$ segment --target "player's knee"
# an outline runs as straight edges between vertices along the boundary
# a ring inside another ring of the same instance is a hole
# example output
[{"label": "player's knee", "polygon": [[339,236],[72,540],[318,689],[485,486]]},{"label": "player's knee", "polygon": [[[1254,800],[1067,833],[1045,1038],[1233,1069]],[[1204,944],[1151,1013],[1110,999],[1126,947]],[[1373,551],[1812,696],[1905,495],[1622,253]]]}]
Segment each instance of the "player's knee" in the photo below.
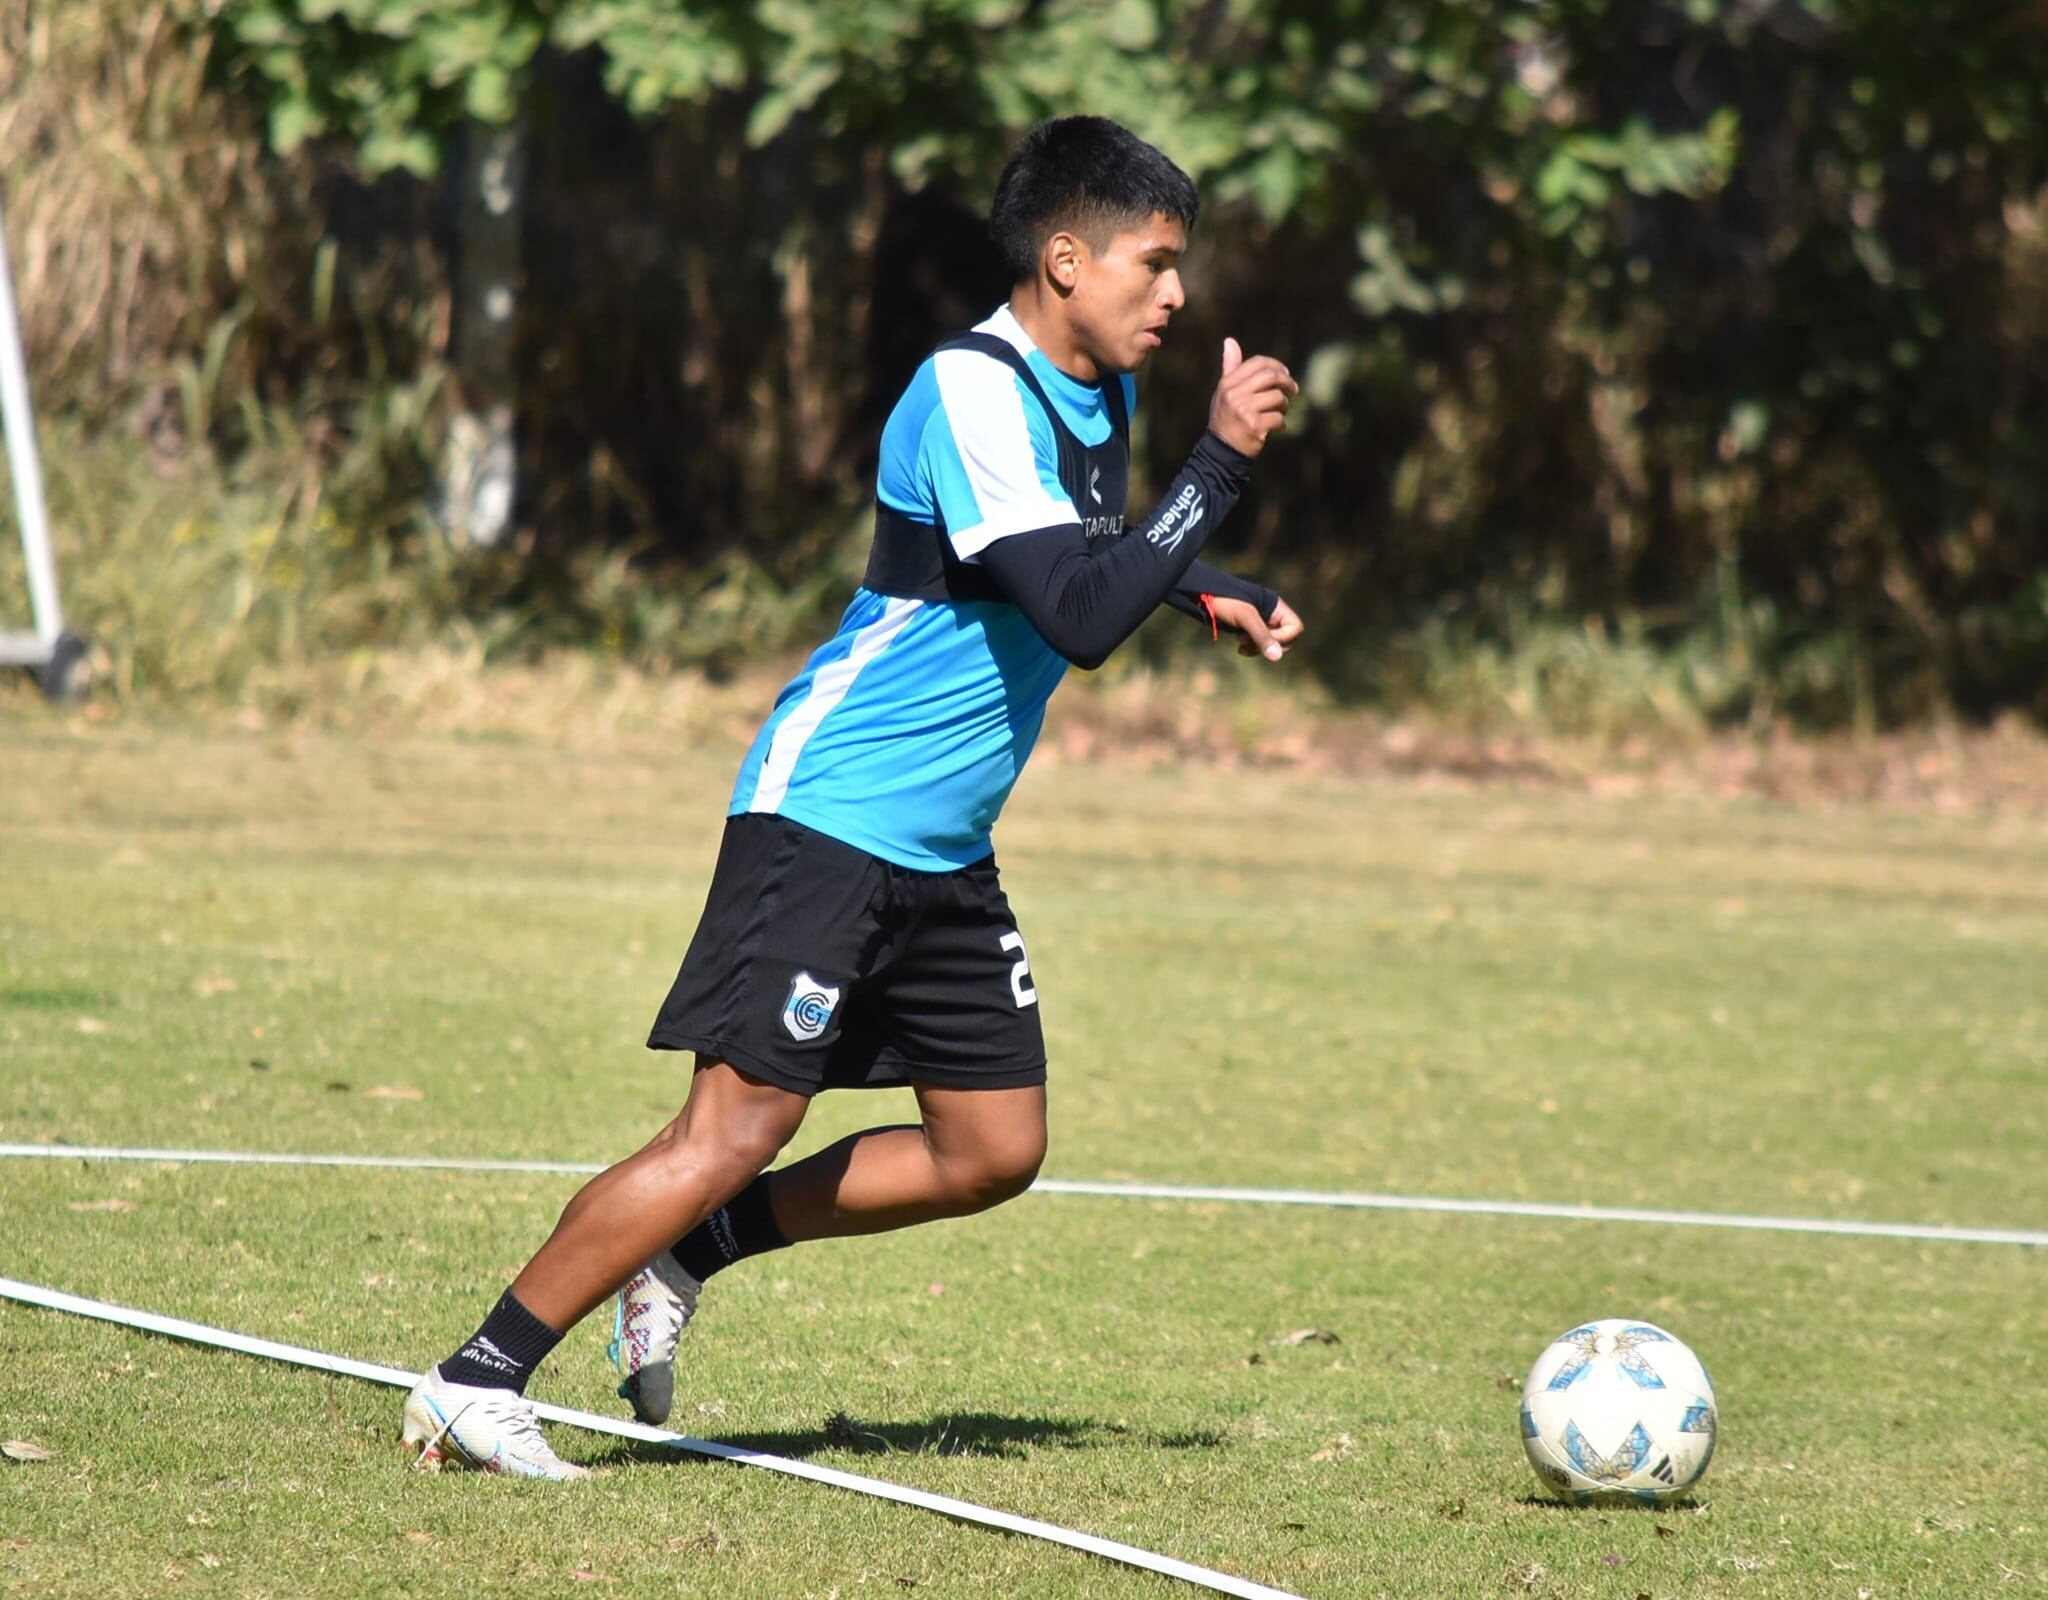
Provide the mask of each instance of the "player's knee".
[{"label": "player's knee", "polygon": [[793,1097],[789,1100],[752,1108],[751,1114],[732,1119],[725,1142],[739,1163],[747,1167],[750,1173],[762,1171],[780,1154],[801,1127],[808,1102]]},{"label": "player's knee", "polygon": [[654,1148],[671,1164],[699,1167],[731,1167],[750,1176],[770,1164],[800,1128],[809,1104],[805,1098],[746,1079],[728,1066],[701,1058],[687,1106],[655,1139]]},{"label": "player's knee", "polygon": [[801,1123],[801,1115],[788,1116],[762,1112],[694,1121],[680,1119],[655,1140],[654,1149],[662,1164],[679,1176],[694,1172],[707,1173],[719,1187],[741,1184],[769,1166],[794,1135]]},{"label": "player's knee", "polygon": [[1027,1162],[1019,1162],[1008,1165],[988,1175],[983,1184],[980,1208],[985,1209],[1013,1199],[1027,1191],[1035,1180],[1039,1170],[1040,1161],[1036,1159]]},{"label": "player's knee", "polygon": [[971,1157],[953,1163],[950,1175],[952,1197],[964,1213],[985,1210],[1020,1195],[1030,1188],[1038,1173],[1047,1149],[1042,1131],[1036,1131],[976,1150]]}]

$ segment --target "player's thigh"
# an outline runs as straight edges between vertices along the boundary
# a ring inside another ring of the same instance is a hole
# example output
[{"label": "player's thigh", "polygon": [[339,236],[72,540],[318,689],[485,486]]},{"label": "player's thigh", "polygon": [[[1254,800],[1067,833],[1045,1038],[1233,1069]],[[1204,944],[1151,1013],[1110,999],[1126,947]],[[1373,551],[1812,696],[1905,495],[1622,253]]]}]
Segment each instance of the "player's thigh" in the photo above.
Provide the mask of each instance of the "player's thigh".
[{"label": "player's thigh", "polygon": [[803,1095],[814,1094],[834,1079],[857,1078],[877,1047],[849,1019],[858,1009],[854,999],[885,941],[878,917],[888,868],[864,852],[778,816],[744,815],[730,819],[703,916],[648,1040],[654,1048],[691,1051],[729,1065],[752,1078]]}]

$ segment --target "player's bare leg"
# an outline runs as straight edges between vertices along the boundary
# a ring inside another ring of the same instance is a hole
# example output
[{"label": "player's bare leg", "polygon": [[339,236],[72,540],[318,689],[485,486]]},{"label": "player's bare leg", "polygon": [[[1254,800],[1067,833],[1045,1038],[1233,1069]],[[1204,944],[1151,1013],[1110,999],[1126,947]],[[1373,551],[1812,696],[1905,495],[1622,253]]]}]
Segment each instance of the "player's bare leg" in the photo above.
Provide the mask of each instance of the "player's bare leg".
[{"label": "player's bare leg", "polygon": [[455,1460],[488,1472],[551,1479],[583,1478],[585,1469],[562,1460],[547,1445],[524,1389],[529,1376],[566,1330],[640,1270],[649,1258],[743,1189],[794,1134],[808,1106],[805,1097],[752,1080],[725,1064],[700,1062],[685,1108],[646,1147],[587,1183],[565,1209],[553,1233],[469,1341],[425,1375],[407,1398],[402,1436],[425,1466]]},{"label": "player's bare leg", "polygon": [[983,1211],[1026,1191],[1035,1177],[1046,1151],[1046,1092],[1043,1085],[1007,1089],[916,1088],[922,1125],[879,1128],[857,1134],[769,1176],[768,1194],[776,1223],[790,1242],[867,1234]]},{"label": "player's bare leg", "polygon": [[692,1229],[747,1185],[796,1133],[809,1103],[803,1096],[749,1078],[728,1064],[700,1061],[684,1110],[640,1151],[591,1180],[566,1206],[552,1234],[512,1284],[512,1293],[542,1321],[558,1329],[568,1329],[609,1296],[655,1254]]},{"label": "player's bare leg", "polygon": [[673,1249],[660,1248],[620,1290],[612,1352],[623,1378],[619,1391],[643,1421],[666,1422],[673,1402],[675,1355],[681,1335],[693,1317],[705,1276],[747,1256],[804,1240],[873,1233],[984,1210],[1024,1191],[1035,1177],[1046,1148],[1045,1089],[1041,1085],[1006,1089],[918,1089],[922,1124],[867,1130],[769,1175],[764,1173]]}]

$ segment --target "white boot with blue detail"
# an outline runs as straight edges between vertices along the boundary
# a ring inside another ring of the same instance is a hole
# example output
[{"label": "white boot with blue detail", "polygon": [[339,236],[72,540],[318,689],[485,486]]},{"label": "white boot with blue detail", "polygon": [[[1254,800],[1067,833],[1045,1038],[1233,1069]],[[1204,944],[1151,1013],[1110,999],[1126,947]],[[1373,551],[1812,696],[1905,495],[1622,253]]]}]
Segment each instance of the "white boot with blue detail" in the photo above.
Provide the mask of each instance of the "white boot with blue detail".
[{"label": "white boot with blue detail", "polygon": [[404,1407],[402,1441],[417,1454],[417,1466],[434,1470],[449,1462],[493,1474],[560,1481],[585,1479],[589,1469],[559,1459],[542,1436],[533,1402],[514,1389],[460,1385],[444,1380],[437,1366],[428,1372],[410,1393]]}]

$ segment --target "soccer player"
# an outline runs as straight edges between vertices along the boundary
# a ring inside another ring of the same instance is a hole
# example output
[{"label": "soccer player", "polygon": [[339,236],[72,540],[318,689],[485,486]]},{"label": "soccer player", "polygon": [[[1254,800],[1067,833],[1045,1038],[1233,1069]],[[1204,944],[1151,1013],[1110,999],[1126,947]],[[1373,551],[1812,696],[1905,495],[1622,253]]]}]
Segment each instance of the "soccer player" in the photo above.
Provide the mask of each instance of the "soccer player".
[{"label": "soccer player", "polygon": [[[524,1387],[564,1332],[616,1292],[615,1358],[636,1414],[660,1424],[671,1410],[675,1349],[707,1279],[736,1261],[797,1242],[871,1233],[985,1210],[1026,1190],[1046,1151],[1046,1055],[1026,949],[1000,886],[989,832],[1037,737],[1047,700],[1069,664],[1095,668],[1164,601],[1239,636],[1241,651],[1278,661],[1303,628],[1277,594],[1197,561],[1298,389],[1284,365],[1225,340],[1206,430],[1150,516],[1124,526],[1132,381],[1185,301],[1176,266],[1199,208],[1192,182],[1171,160],[1110,120],[1075,116],[1042,124],[1022,140],[998,183],[990,225],[1014,278],[1010,302],[922,364],[884,428],[870,565],[838,629],[782,692],[741,767],[705,911],[648,1043],[696,1055],[687,1104],[647,1146],[586,1184],[474,1335],[425,1377],[405,1403],[403,1437],[426,1465],[448,1460],[527,1477],[582,1478],[543,1439]],[[920,1124],[869,1129],[795,1164],[767,1171],[822,1088],[910,1083]]]}]

